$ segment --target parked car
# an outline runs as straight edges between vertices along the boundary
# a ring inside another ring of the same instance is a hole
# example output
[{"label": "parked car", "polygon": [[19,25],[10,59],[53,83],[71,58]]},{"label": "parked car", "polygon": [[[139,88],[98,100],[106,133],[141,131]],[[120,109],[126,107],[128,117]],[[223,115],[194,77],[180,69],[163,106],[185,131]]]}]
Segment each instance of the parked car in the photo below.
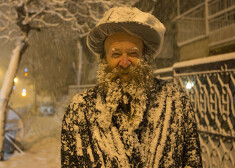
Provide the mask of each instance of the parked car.
[{"label": "parked car", "polygon": [[45,106],[40,106],[40,114],[43,116],[53,116],[55,113],[55,108],[53,106],[47,105],[43,105]]}]

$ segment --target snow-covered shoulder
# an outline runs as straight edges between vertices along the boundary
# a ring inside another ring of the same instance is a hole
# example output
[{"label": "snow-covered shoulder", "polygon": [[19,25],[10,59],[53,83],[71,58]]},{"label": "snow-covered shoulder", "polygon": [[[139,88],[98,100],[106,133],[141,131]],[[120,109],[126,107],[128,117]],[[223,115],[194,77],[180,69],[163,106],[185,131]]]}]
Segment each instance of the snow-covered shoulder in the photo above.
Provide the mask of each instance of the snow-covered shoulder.
[{"label": "snow-covered shoulder", "polygon": [[71,101],[65,112],[64,116],[64,120],[65,120],[67,124],[73,124],[77,125],[75,123],[79,124],[83,124],[79,122],[86,120],[85,119],[84,112],[85,114],[87,110],[86,109],[92,101],[93,100],[93,96],[95,92],[95,86],[94,88],[88,89],[81,93],[76,94],[71,100]]},{"label": "snow-covered shoulder", "polygon": [[194,110],[188,94],[186,92],[181,86],[177,85],[174,83],[167,82],[164,87],[168,90],[167,93],[167,97],[171,97],[174,102],[176,111],[179,115],[182,115],[184,122],[194,124],[196,125],[195,115],[195,111]]},{"label": "snow-covered shoulder", "polygon": [[174,98],[179,99],[183,99],[181,98],[186,99],[184,98],[188,99],[189,99],[189,98],[185,91],[181,86],[169,81],[158,79],[156,80],[159,82],[160,86],[162,89],[163,90],[167,92],[167,97],[172,97],[174,100]]},{"label": "snow-covered shoulder", "polygon": [[92,100],[96,89],[98,88],[94,87],[93,88],[87,89],[85,90],[81,93],[76,94],[72,99],[70,104],[70,108],[71,108],[75,111],[77,110],[78,106],[83,106],[87,104],[88,102],[89,104],[91,99]]},{"label": "snow-covered shoulder", "polygon": [[172,82],[167,81],[159,79],[157,79],[156,91],[157,91],[156,95],[156,99],[159,104],[172,104],[172,108],[175,109],[176,114],[177,112],[178,117],[188,117],[188,115],[195,115],[191,104],[190,99],[185,90],[180,86]]}]

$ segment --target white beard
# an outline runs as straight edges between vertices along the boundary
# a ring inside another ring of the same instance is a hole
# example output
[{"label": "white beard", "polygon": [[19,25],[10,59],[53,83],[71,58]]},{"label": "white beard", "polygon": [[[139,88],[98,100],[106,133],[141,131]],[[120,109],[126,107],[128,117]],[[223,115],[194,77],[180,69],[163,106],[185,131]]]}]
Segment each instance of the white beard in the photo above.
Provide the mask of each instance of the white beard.
[{"label": "white beard", "polygon": [[[106,111],[109,111],[111,116],[114,115],[119,115],[122,119],[122,123],[120,123],[120,130],[128,128],[132,130],[137,128],[139,124],[143,118],[143,114],[146,108],[147,101],[147,93],[152,86],[153,82],[153,75],[151,67],[145,62],[141,61],[136,67],[131,67],[130,72],[130,77],[129,81],[122,81],[118,75],[119,68],[115,68],[111,71],[107,63],[104,60],[100,62],[99,67],[97,78],[98,80],[98,84],[101,90],[105,93],[106,97]],[[123,111],[123,113],[117,113],[117,108],[119,104],[130,105],[130,111]]]},{"label": "white beard", "polygon": [[[132,67],[131,78],[127,81],[123,81],[119,78],[118,73],[118,68],[111,70],[108,66],[104,61],[99,64],[98,76],[97,74],[99,89],[97,97],[96,107],[100,112],[97,116],[97,121],[99,125],[107,136],[108,137],[107,133],[118,125],[116,137],[122,137],[126,155],[132,156],[133,149],[138,150],[138,153],[143,153],[143,149],[139,143],[138,136],[135,132],[142,120],[147,107],[148,97],[147,95],[153,85],[153,72],[149,65],[143,61],[138,65],[136,67]],[[128,111],[117,107],[121,106],[129,106]],[[114,154],[120,156],[114,151],[108,151],[111,157]],[[118,140],[121,141],[119,138],[115,138]],[[113,121],[115,117],[117,120]],[[103,92],[104,96],[101,96]],[[102,97],[106,99],[104,101]]]}]

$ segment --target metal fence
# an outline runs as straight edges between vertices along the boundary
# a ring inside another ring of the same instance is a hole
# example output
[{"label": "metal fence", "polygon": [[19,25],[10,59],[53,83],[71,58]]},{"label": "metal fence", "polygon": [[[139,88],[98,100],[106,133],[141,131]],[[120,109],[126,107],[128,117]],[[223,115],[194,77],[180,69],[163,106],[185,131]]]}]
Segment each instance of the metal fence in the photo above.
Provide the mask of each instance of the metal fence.
[{"label": "metal fence", "polygon": [[235,167],[235,53],[230,53],[222,55],[184,62],[174,64],[173,67],[155,71],[155,75],[161,78],[170,80],[184,88],[191,99],[192,104],[195,111],[201,145],[201,149],[203,161],[203,168],[230,168]]},{"label": "metal fence", "polygon": [[234,33],[235,27],[235,0],[205,0],[204,2],[179,15],[176,18],[178,35],[177,33],[177,42],[179,46],[181,46],[200,39],[209,37],[209,42],[210,46],[216,45],[219,43],[223,43],[229,41],[235,40],[235,31]]},{"label": "metal fence", "polygon": [[200,4],[188,11],[181,15],[177,20],[177,28],[178,32],[177,37],[177,42],[180,43],[193,39],[200,36],[205,35],[205,16],[204,11],[205,9],[204,4]]},{"label": "metal fence", "polygon": [[233,7],[231,6],[235,5],[235,0],[206,0],[208,1],[209,9],[209,15],[212,15],[227,9]]}]

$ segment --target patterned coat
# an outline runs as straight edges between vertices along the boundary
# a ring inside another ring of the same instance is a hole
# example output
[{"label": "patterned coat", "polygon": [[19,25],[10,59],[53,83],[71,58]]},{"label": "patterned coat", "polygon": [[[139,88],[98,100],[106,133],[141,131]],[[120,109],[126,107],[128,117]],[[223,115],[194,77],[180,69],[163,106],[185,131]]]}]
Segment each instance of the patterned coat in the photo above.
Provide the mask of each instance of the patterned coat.
[{"label": "patterned coat", "polygon": [[148,99],[148,103],[144,109],[143,116],[136,128],[130,131],[120,131],[120,125],[117,123],[118,117],[112,116],[110,123],[105,108],[105,95],[99,92],[99,86],[95,87],[75,96],[68,107],[63,119],[61,137],[61,163],[63,168],[84,167],[123,167],[127,168],[132,167],[144,167],[148,168],[152,167],[156,168],[169,167],[176,168],[191,167],[198,168],[202,167],[202,163],[200,153],[200,147],[194,112],[188,98],[185,93],[174,84],[156,79],[154,85],[147,95]]}]

